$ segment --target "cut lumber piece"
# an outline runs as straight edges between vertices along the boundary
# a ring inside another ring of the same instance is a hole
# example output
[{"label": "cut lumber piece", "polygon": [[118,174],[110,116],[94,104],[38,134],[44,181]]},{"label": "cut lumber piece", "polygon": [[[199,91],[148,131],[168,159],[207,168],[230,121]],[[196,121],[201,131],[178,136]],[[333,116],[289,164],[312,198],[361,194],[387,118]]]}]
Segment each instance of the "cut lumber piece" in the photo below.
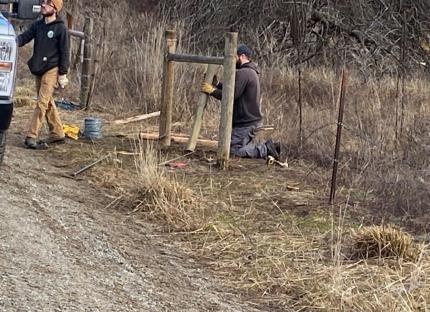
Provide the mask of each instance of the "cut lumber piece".
[{"label": "cut lumber piece", "polygon": [[[188,143],[190,137],[182,134],[175,135],[177,134],[172,133],[171,138],[173,142],[180,143]],[[159,140],[159,133],[156,132],[152,133],[146,133],[142,132],[138,134],[140,139],[151,140]],[[197,139],[197,144],[213,147],[217,146],[218,142],[219,141],[203,139]]]},{"label": "cut lumber piece", "polygon": [[151,113],[139,115],[123,119],[111,121],[113,122],[110,123],[115,124],[125,124],[140,121],[145,120],[151,118],[160,116],[160,111],[159,111]]}]

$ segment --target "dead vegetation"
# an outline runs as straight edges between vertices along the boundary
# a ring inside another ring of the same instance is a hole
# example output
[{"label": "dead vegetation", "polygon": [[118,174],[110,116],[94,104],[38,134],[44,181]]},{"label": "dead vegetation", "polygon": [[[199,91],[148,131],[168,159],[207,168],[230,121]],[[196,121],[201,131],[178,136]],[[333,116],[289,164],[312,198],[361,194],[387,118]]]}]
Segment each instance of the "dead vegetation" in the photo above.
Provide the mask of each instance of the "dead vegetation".
[{"label": "dead vegetation", "polygon": [[388,258],[392,257],[397,259],[401,259],[409,261],[417,261],[420,255],[421,251],[415,244],[411,235],[402,231],[401,230],[390,225],[386,226],[368,226],[352,232],[352,239],[353,243],[352,247],[353,257],[357,257],[365,259],[372,258]]},{"label": "dead vegetation", "polygon": [[[156,211],[170,226],[165,229],[174,231],[171,237],[182,234],[178,244],[194,256],[206,262],[232,286],[246,291],[256,305],[271,306],[273,311],[280,309],[332,311],[336,310],[377,311],[424,311],[430,301],[430,286],[428,277],[430,273],[429,256],[427,248],[416,243],[408,233],[391,226],[375,226],[358,228],[340,211],[349,208],[341,207],[330,216],[324,210],[329,209],[318,200],[319,194],[304,184],[299,184],[299,191],[288,192],[287,186],[292,183],[290,179],[300,180],[298,170],[281,169],[277,173],[258,168],[256,173],[242,170],[250,164],[240,162],[235,164],[229,177],[212,172],[210,167],[195,159],[185,171],[188,179],[181,184],[189,186],[185,195],[182,188],[169,188],[177,194],[170,197],[188,199],[188,208],[196,209],[191,203],[188,191],[202,194],[207,208],[205,214],[194,212],[192,218],[184,216],[184,204],[175,205],[161,204]],[[164,167],[163,182],[169,178],[169,185],[175,185],[178,174],[166,172]],[[156,180],[145,177],[157,188],[159,173],[155,173]],[[154,213],[154,208],[148,211],[142,210],[137,214],[150,215]],[[164,196],[162,189],[156,196]],[[304,206],[303,212],[296,211]],[[286,176],[290,181],[285,183]]]},{"label": "dead vegetation", "polygon": [[205,210],[202,199],[184,183],[174,177],[169,176],[163,168],[164,162],[160,160],[158,152],[150,142],[138,141],[138,155],[135,159],[135,164],[137,171],[137,178],[135,188],[132,193],[135,198],[132,205],[134,214],[142,210],[147,218],[155,218],[166,222],[171,230],[180,231],[192,231],[201,228],[205,221]]},{"label": "dead vegetation", "polygon": [[[256,60],[261,65],[262,103],[266,124],[276,124],[276,136],[288,146],[289,157],[304,159],[325,167],[331,167],[335,133],[339,84],[339,72],[336,65],[348,64],[349,80],[346,98],[345,127],[342,149],[341,182],[349,188],[360,188],[377,215],[375,219],[407,216],[408,222],[422,230],[426,230],[428,203],[428,151],[430,144],[427,127],[429,118],[429,111],[426,104],[430,91],[425,67],[417,63],[426,62],[427,55],[422,47],[427,39],[427,19],[424,13],[427,5],[424,1],[406,2],[408,27],[404,30],[402,8],[396,3],[385,4],[366,1],[334,3],[322,1],[306,1],[299,4],[299,21],[304,38],[303,57],[307,61],[300,64],[302,75],[302,94],[300,98],[303,110],[303,146],[299,139],[297,60],[291,29],[292,17],[288,13],[294,3],[282,1],[219,3],[204,1],[198,5],[192,1],[162,1],[150,11],[142,10],[151,4],[127,11],[127,20],[117,13],[127,7],[120,3],[101,1],[96,3],[70,2],[70,11],[87,13],[96,18],[98,47],[99,79],[95,89],[95,108],[113,113],[120,116],[153,112],[159,110],[162,70],[162,50],[164,29],[175,28],[179,34],[178,52],[218,55],[222,52],[223,31],[232,26],[240,31],[240,40],[249,43],[257,53]],[[202,66],[186,66],[178,64],[176,69],[174,107],[175,131],[189,131],[203,70]],[[216,138],[220,106],[211,100],[206,111],[202,136],[209,139]],[[405,64],[399,64],[403,49]],[[191,16],[197,6],[199,13]],[[210,34],[211,41],[206,39],[205,34]]]},{"label": "dead vegetation", "polygon": [[[418,232],[428,232],[429,183],[428,160],[430,114],[427,103],[430,89],[424,68],[416,65],[427,57],[415,41],[425,38],[427,23],[412,23],[407,43],[411,56],[403,86],[398,71],[402,17],[400,10],[382,3],[358,1],[342,3],[338,12],[325,1],[309,1],[301,18],[308,18],[306,34],[308,60],[300,64],[303,75],[303,148],[299,149],[298,126],[297,56],[290,37],[290,21],[280,18],[293,2],[275,1],[247,1],[247,11],[241,6],[244,2],[203,1],[197,8],[192,2],[160,1],[161,16],[141,10],[132,10],[126,18],[117,14],[123,3],[99,2],[89,5],[98,25],[100,78],[95,90],[96,109],[123,116],[135,113],[149,113],[159,109],[162,69],[161,55],[164,29],[175,27],[180,34],[178,51],[205,54],[221,54],[222,32],[231,26],[246,29],[248,21],[255,21],[252,31],[241,31],[241,41],[249,42],[257,52],[257,60],[262,66],[263,108],[267,123],[276,125],[276,137],[288,145],[292,168],[301,174],[291,178],[292,170],[281,174],[260,166],[240,162],[233,173],[224,175],[215,171],[201,156],[189,170],[169,172],[161,164],[167,160],[143,141],[137,145],[133,179],[126,182],[136,187],[115,186],[120,195],[108,209],[126,205],[129,213],[138,218],[161,221],[167,232],[181,233],[181,247],[208,264],[234,286],[249,292],[257,303],[269,303],[274,309],[289,308],[298,311],[426,311],[430,301],[430,266],[428,249],[416,243],[410,235],[393,227],[362,227],[361,222],[379,224],[383,218]],[[340,204],[333,210],[322,203],[327,190],[336,123],[339,76],[336,65],[351,64],[345,118],[345,129],[342,148]],[[176,71],[175,110],[175,131],[189,128],[203,70],[201,66],[178,66]],[[207,108],[202,136],[212,139],[216,134],[219,108],[213,101]],[[425,1],[407,2],[413,9],[408,13],[413,22],[421,18]],[[299,193],[288,192],[289,180],[302,182]],[[352,219],[337,223],[337,217],[345,208]],[[72,10],[78,10],[84,3],[72,2]],[[103,182],[111,186],[116,176]],[[351,16],[355,8],[364,14]],[[239,10],[248,14],[236,19]],[[360,29],[351,29],[351,25],[359,25]],[[120,169],[130,170],[124,163]],[[220,14],[227,20],[219,22]],[[351,206],[358,207],[353,215]],[[210,35],[210,42],[202,40]],[[358,222],[354,214],[361,216]],[[353,236],[343,235],[351,231]]]},{"label": "dead vegetation", "polygon": [[[187,162],[185,169],[172,169],[164,163],[182,156],[176,145],[167,154],[158,152],[152,144],[145,141],[137,142],[107,136],[96,142],[77,142],[66,148],[55,149],[53,161],[76,170],[116,147],[117,156],[84,173],[81,177],[94,182],[101,191],[110,189],[114,194],[105,209],[122,211],[134,219],[155,222],[155,235],[165,237],[169,244],[175,244],[223,277],[226,284],[244,292],[243,298],[264,310],[330,311],[334,310],[367,311],[424,311],[430,301],[429,258],[427,247],[418,244],[405,232],[389,227],[361,227],[353,213],[355,208],[347,204],[331,207],[325,205],[324,171],[293,160],[291,168],[267,168],[264,163],[235,159],[228,174],[219,172],[207,161],[214,152],[206,151],[178,160]],[[352,257],[350,244],[357,244],[353,250],[363,252]],[[123,150],[135,154],[134,158],[119,154]],[[299,190],[289,191],[291,184]],[[63,163],[72,157],[73,163]],[[351,229],[355,229],[355,235],[350,236]]]}]

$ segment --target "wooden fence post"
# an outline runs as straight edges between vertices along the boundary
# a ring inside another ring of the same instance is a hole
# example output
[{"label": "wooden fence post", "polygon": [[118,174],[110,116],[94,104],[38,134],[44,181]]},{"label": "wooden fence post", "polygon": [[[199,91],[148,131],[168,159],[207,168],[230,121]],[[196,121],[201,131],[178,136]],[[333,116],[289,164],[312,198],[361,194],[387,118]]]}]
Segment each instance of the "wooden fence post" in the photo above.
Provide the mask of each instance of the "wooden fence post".
[{"label": "wooden fence post", "polygon": [[228,169],[228,161],[229,159],[232,127],[233,107],[236,70],[237,45],[238,35],[236,32],[226,33],[225,43],[224,68],[224,80],[222,93],[221,112],[221,118],[219,130],[219,139],[217,161],[219,167],[223,170]]},{"label": "wooden fence post", "polygon": [[171,134],[173,103],[173,95],[174,73],[174,62],[168,60],[169,53],[174,53],[176,49],[176,35],[175,31],[171,30],[167,30],[165,33],[165,40],[166,38],[165,47],[164,63],[163,74],[163,79],[162,90],[160,123],[159,128],[159,136],[161,147],[166,147],[170,146],[171,142]]},{"label": "wooden fence post", "polygon": [[[195,112],[195,116],[191,133],[186,150],[189,151],[194,151],[196,146],[197,141],[201,128],[204,111],[208,101],[209,97],[206,93],[201,92]],[[207,68],[204,78],[204,83],[208,83],[211,84],[219,66],[211,64]]]},{"label": "wooden fence post", "polygon": [[80,103],[81,107],[85,107],[85,109],[88,109],[87,105],[90,88],[92,66],[93,50],[92,38],[93,32],[93,19],[89,17],[85,18],[84,33],[85,38],[84,49],[84,61],[82,65],[81,85],[80,96]]}]

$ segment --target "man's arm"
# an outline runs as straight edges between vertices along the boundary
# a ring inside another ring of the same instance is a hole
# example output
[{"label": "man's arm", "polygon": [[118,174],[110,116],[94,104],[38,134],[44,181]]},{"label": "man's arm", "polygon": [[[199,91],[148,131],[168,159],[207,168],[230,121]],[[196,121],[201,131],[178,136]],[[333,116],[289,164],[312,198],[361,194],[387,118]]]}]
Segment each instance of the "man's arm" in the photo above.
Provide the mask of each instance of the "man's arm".
[{"label": "man's arm", "polygon": [[17,37],[18,46],[21,47],[28,43],[32,40],[34,39],[36,31],[35,30],[35,23],[33,23],[26,31]]},{"label": "man's arm", "polygon": [[223,99],[222,98],[222,88],[220,88],[219,90],[218,85],[213,92],[213,93],[210,94],[210,95],[219,100]]},{"label": "man's arm", "polygon": [[[243,93],[245,89],[248,79],[245,71],[243,70],[238,70],[237,72],[236,70],[235,85],[234,96],[234,100],[238,99]],[[220,82],[216,87],[216,89],[210,95],[214,97],[219,100],[223,99],[222,98],[222,85]]]},{"label": "man's arm", "polygon": [[58,45],[60,59],[59,66],[59,75],[65,75],[68,73],[69,65],[69,47],[68,32],[66,28],[67,27],[63,27],[58,39],[59,40]]}]

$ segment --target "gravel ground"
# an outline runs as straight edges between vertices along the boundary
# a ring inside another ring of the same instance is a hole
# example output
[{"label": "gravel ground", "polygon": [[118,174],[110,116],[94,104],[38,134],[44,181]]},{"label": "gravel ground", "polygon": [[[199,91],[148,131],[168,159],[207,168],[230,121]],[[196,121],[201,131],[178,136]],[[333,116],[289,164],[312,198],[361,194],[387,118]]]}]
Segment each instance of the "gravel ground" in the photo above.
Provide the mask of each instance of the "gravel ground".
[{"label": "gravel ground", "polygon": [[61,169],[51,165],[46,156],[47,151],[33,151],[22,148],[23,124],[18,113],[10,130],[8,152],[0,173],[0,311],[258,311],[252,306],[242,301],[238,295],[234,294],[201,265],[162,239],[152,234],[151,226],[138,224],[126,216],[105,210],[106,195],[84,181],[78,181],[62,176]]}]

